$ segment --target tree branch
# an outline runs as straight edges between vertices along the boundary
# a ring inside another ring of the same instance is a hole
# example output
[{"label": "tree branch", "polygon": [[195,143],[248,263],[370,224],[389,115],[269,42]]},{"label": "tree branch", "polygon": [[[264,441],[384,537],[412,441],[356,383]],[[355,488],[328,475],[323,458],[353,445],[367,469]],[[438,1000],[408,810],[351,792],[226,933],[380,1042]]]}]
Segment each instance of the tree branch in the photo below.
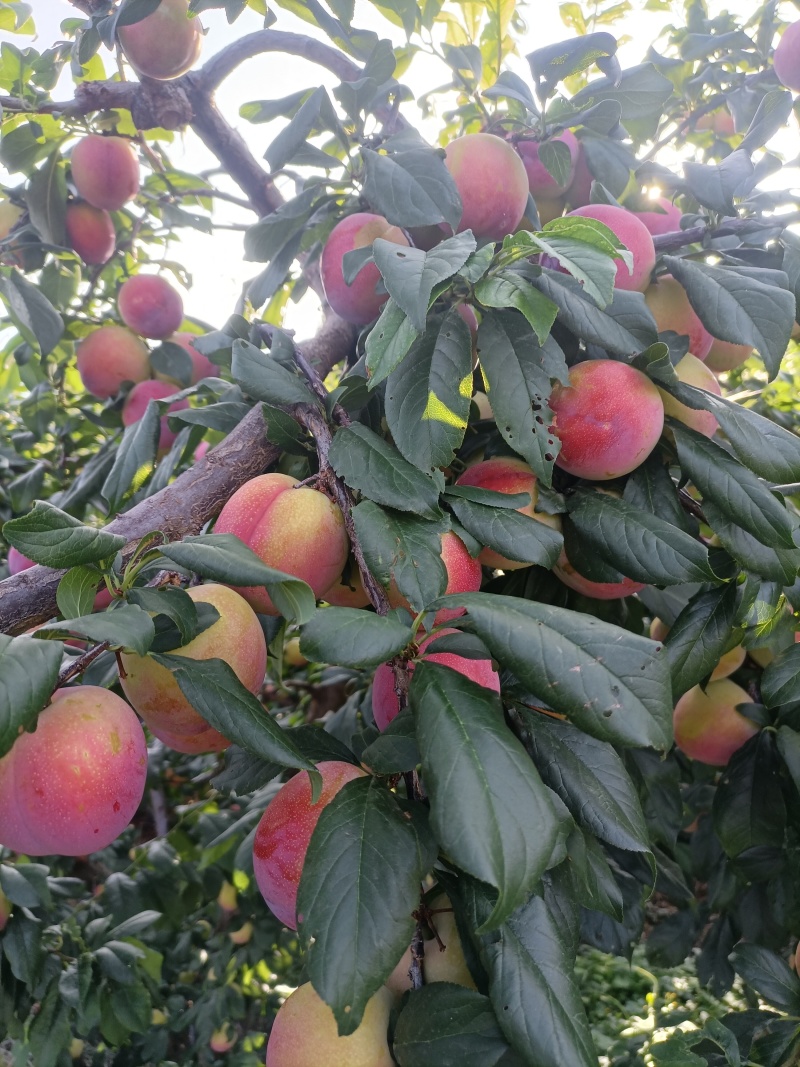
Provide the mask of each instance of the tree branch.
[{"label": "tree branch", "polygon": [[706,237],[743,236],[771,229],[781,230],[794,223],[800,221],[800,212],[762,219],[750,218],[742,218],[728,219],[716,227],[704,224],[682,230],[654,236],[653,241],[657,253],[667,252],[702,241]]},{"label": "tree branch", "polygon": [[280,52],[304,58],[329,70],[343,81],[352,81],[361,77],[361,69],[346,56],[334,48],[303,34],[268,29],[254,32],[237,40],[210,58],[197,74],[198,88],[206,92],[211,92],[243,62],[260,54],[271,52]]}]

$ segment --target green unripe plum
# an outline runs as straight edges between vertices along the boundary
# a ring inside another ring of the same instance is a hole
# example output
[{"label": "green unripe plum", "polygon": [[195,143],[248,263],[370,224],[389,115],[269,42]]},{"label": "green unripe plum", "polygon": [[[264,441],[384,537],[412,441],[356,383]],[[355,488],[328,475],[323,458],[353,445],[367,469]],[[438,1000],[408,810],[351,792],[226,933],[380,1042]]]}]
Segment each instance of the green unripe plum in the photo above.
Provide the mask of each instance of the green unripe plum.
[{"label": "green unripe plum", "polygon": [[[479,591],[482,579],[482,569],[479,561],[471,557],[463,541],[450,530],[441,536],[442,549],[441,556],[447,572],[447,583],[444,595]],[[393,578],[388,589],[388,598],[392,608],[403,607],[414,613],[408,601],[402,596]],[[439,610],[435,617],[436,624],[440,625],[464,614],[465,608],[448,608]]]},{"label": "green unripe plum", "polygon": [[635,213],[614,205],[598,204],[589,204],[572,210],[569,215],[595,219],[610,228],[620,242],[632,253],[633,261],[632,271],[628,268],[621,258],[614,259],[617,269],[615,287],[620,289],[634,291],[645,291],[650,283],[650,276],[655,266],[656,254],[652,236],[644,224]]},{"label": "green unripe plum", "polygon": [[[659,388],[663,403],[665,415],[673,417],[692,429],[708,437],[713,437],[718,427],[718,423],[712,412],[690,408],[677,400],[664,390]],[[675,371],[680,381],[720,396],[721,390],[719,383],[714,375],[702,361],[687,353],[675,366]]]},{"label": "green unripe plum", "polygon": [[367,1003],[362,1021],[354,1033],[345,1037],[340,1037],[333,1012],[318,995],[309,982],[295,990],[278,1011],[271,1030],[267,1047],[267,1067],[376,1067],[395,1067],[388,1045],[389,1016],[393,1001],[390,991],[383,986]]},{"label": "green unripe plum", "polygon": [[733,754],[758,732],[758,726],[736,710],[738,705],[752,702],[749,694],[740,686],[726,678],[708,684],[705,693],[698,685],[691,689],[680,698],[674,710],[673,719],[675,742],[678,748],[691,759],[714,766],[726,766]]},{"label": "green unripe plum", "polygon": [[92,133],[80,140],[73,150],[70,160],[72,179],[80,196],[92,206],[109,211],[119,210],[139,192],[139,163],[130,142],[120,137],[106,137]]},{"label": "green unripe plum", "polygon": [[0,843],[14,851],[31,855],[84,855],[106,847],[121,834],[137,810],[143,796],[147,767],[147,751],[143,730],[131,707],[110,691],[96,686],[78,686],[55,691],[47,708],[40,714],[35,732],[20,735],[9,752],[0,761]]},{"label": "green unripe plum", "polygon": [[107,399],[116,395],[125,382],[141,383],[150,375],[149,352],[142,340],[125,327],[109,324],[92,331],[77,346],[76,366],[86,391],[101,399]]},{"label": "green unripe plum", "polygon": [[661,210],[645,211],[635,211],[636,216],[645,226],[652,236],[680,231],[683,213],[674,203],[665,197],[658,197],[653,204]]},{"label": "green unripe plum", "polygon": [[528,177],[523,162],[510,144],[496,135],[485,133],[475,133],[462,136],[449,143],[445,149],[445,163],[456,185],[462,201],[463,212],[456,232],[471,230],[476,238],[499,241],[517,229],[524,215],[529,190]]},{"label": "green unripe plum", "polygon": [[225,1053],[231,1050],[235,1045],[238,1040],[236,1030],[229,1022],[215,1031],[212,1035],[209,1042],[209,1046],[214,1053]]},{"label": "green unripe plum", "polygon": [[322,761],[315,767],[322,777],[322,791],[316,803],[312,802],[311,781],[307,771],[301,771],[284,784],[268,805],[257,827],[253,849],[254,872],[260,892],[272,912],[283,924],[292,929],[297,929],[297,891],[310,840],[323,809],[348,782],[365,775],[363,770],[349,763],[338,761]]},{"label": "green unripe plum", "polygon": [[[458,631],[445,629],[432,636],[429,636],[419,644],[420,655],[427,661],[438,663],[451,668],[475,682],[495,692],[500,692],[500,679],[490,659],[479,660],[463,657],[453,653],[437,652],[425,653],[428,646],[440,636]],[[375,722],[379,730],[383,731],[399,712],[399,701],[395,688],[394,674],[389,664],[381,664],[377,669],[373,680],[372,697],[372,705]],[[408,670],[412,675],[415,666],[413,662],[408,664]]]},{"label": "green unripe plum", "polygon": [[126,280],[120,288],[118,295],[118,311],[124,323],[135,333],[147,338],[164,340],[178,330],[183,320],[183,303],[180,294],[161,276],[140,274]]},{"label": "green unripe plum", "polygon": [[126,57],[138,74],[158,80],[171,80],[187,72],[199,58],[202,45],[201,25],[198,20],[189,17],[189,0],[162,0],[157,9],[140,21],[130,25],[118,27],[118,38]]},{"label": "green unripe plum", "polygon": [[776,76],[782,85],[796,92],[800,92],[800,19],[787,26],[775,50],[773,63]]},{"label": "green unripe plum", "polygon": [[647,376],[627,364],[612,360],[580,362],[569,370],[569,387],[557,383],[549,401],[555,417],[551,428],[562,444],[555,463],[567,472],[582,478],[599,481],[615,479],[629,473],[641,464],[653,450],[663,430],[664,410],[659,390]]},{"label": "green unripe plum", "polygon": [[557,181],[547,169],[540,157],[541,143],[534,141],[521,141],[517,143],[516,150],[522,161],[528,178],[530,194],[535,198],[538,207],[540,198],[550,201],[566,191],[573,179],[580,145],[572,130],[566,130],[544,143],[557,142],[563,144],[569,151],[570,162],[567,174],[563,181]]},{"label": "green unripe plum", "polygon": [[699,360],[705,360],[713,344],[713,337],[703,325],[699,317],[692,307],[685,290],[681,284],[670,275],[664,275],[647,288],[645,295],[645,300],[655,320],[659,332],[671,331],[689,337],[689,352]]},{"label": "green unripe plum", "polygon": [[559,559],[553,568],[553,573],[567,586],[582,595],[596,599],[605,600],[620,599],[638,592],[645,588],[644,584],[625,577],[619,583],[610,583],[594,582],[580,574],[571,563],[562,549]]},{"label": "green unripe plum", "polygon": [[377,292],[376,287],[381,280],[380,272],[376,264],[372,262],[365,265],[349,285],[345,282],[343,272],[343,257],[350,251],[369,246],[378,238],[400,245],[408,246],[408,241],[401,229],[390,224],[382,215],[359,211],[340,220],[333,229],[323,249],[320,262],[321,277],[326,298],[334,312],[346,321],[359,325],[365,325],[377,318],[389,295],[385,292]]},{"label": "green unripe plum", "polygon": [[[126,427],[138,422],[144,415],[150,400],[163,400],[173,395],[178,391],[176,385],[154,380],[146,380],[135,385],[126,398],[122,411],[122,421]],[[167,414],[160,418],[160,433],[158,445],[159,450],[168,449],[174,442],[177,435],[169,427]],[[170,405],[167,411],[174,412],[188,408],[189,401],[181,398]]]},{"label": "green unripe plum", "polygon": [[[317,598],[324,596],[340,577],[348,557],[349,545],[342,513],[338,506],[323,493],[308,487],[296,487],[296,481],[285,474],[275,473],[257,477],[247,482],[228,500],[215,524],[215,532],[234,534],[254,551],[268,566],[300,578],[309,584]],[[273,615],[279,614],[264,588],[252,587],[239,590],[257,612]]]},{"label": "green unripe plum", "polygon": [[[475,464],[467,469],[457,480],[456,485],[477,487],[512,495],[525,492],[530,495],[530,503],[516,510],[560,532],[561,522],[559,516],[534,511],[538,498],[538,485],[535,473],[523,460],[510,457],[495,457]],[[483,566],[508,570],[520,569],[531,565],[527,562],[510,560],[489,548],[484,548],[477,558]]]},{"label": "green unripe plum", "polygon": [[[124,672],[120,679],[123,691],[152,733],[173,749],[187,753],[218,751],[228,747],[230,742],[207,723],[184,696],[172,672],[150,657],[123,653],[121,659]],[[219,619],[187,644],[174,650],[169,654],[194,660],[221,659],[229,665],[245,687],[253,693],[259,693],[265,677],[267,651],[262,628],[253,610],[237,593],[225,586],[209,584],[190,588],[185,591],[194,602],[212,605],[219,613]]]},{"label": "green unripe plum", "polygon": [[721,373],[737,368],[753,354],[753,346],[729,342],[714,338],[704,364],[714,372]]},{"label": "green unripe plum", "polygon": [[114,225],[109,212],[86,203],[73,201],[67,206],[65,218],[66,233],[70,247],[77,253],[86,264],[97,265],[106,263],[115,252],[116,238]]}]

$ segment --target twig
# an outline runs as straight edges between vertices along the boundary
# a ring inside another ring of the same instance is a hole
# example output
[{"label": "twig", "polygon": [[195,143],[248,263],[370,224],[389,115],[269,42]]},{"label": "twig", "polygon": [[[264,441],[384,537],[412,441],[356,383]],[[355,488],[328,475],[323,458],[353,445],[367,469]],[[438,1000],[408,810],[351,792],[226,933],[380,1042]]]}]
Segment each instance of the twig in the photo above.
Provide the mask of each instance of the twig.
[{"label": "twig", "polygon": [[657,235],[652,239],[657,253],[665,252],[702,241],[705,237],[743,236],[768,229],[784,229],[788,226],[800,221],[800,211],[782,216],[773,216],[764,219],[748,218],[728,219],[716,227],[703,224],[683,230]]},{"label": "twig", "polygon": [[104,641],[94,647],[82,656],[75,660],[61,671],[58,677],[57,688],[60,688],[73,678],[81,674],[104,652],[110,647],[110,641]]},{"label": "twig", "polygon": [[424,939],[422,933],[422,925],[418,920],[411,944],[411,964],[409,970],[409,975],[413,989],[419,989],[423,987],[424,981],[423,967],[424,953]]}]

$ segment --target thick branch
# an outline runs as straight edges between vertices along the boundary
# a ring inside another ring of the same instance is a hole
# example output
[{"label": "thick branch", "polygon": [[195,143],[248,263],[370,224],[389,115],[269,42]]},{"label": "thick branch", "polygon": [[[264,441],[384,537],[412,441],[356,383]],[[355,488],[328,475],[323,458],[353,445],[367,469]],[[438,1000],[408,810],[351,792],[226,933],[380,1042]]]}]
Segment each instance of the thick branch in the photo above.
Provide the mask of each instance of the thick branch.
[{"label": "thick branch", "polygon": [[[207,522],[216,516],[232,494],[249,479],[260,474],[277,460],[281,451],[267,441],[261,407],[257,405],[221,443],[174,482],[109,523],[106,530],[127,537],[129,555],[140,538],[154,530],[161,530],[169,541],[179,540],[186,535],[199,533]],[[64,571],[36,566],[0,582],[0,632],[17,634],[52,617],[57,613],[56,590]],[[348,331],[338,318],[332,315],[314,339],[303,344],[306,356],[325,373],[348,354],[354,341],[353,327]]]},{"label": "thick branch", "polygon": [[304,58],[329,70],[343,81],[352,81],[361,77],[361,70],[347,56],[330,46],[301,34],[274,30],[261,30],[242,37],[223,49],[209,60],[198,73],[199,87],[206,92],[212,91],[243,62],[260,54],[271,52],[279,52]]}]

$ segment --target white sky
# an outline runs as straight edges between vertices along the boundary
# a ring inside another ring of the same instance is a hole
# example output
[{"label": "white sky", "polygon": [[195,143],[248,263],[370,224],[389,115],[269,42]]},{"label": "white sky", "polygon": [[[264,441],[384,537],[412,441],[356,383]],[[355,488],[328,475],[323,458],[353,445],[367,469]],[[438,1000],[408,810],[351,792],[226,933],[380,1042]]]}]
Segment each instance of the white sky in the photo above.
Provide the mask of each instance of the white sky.
[{"label": "white sky", "polygon": [[[192,274],[193,286],[184,296],[186,312],[219,328],[233,310],[244,282],[259,272],[261,265],[243,262],[241,232],[221,230],[210,236],[186,229],[170,248],[169,257],[183,263]],[[299,58],[272,53],[259,56],[242,65],[222,86],[217,95],[218,105],[229,122],[239,130],[259,160],[284,120],[268,125],[253,125],[239,118],[238,109],[246,100],[279,98],[299,89],[322,84],[332,87],[337,80],[326,71]],[[631,39],[619,51],[623,67],[641,62],[648,48],[668,22],[681,23],[683,3],[673,0],[673,14],[643,12],[644,0],[632,0],[636,10],[611,29],[617,36],[624,34]],[[519,42],[519,55],[570,36],[559,15],[559,0],[530,0],[519,8],[529,28]],[[201,62],[237,36],[262,28],[263,20],[249,9],[230,27],[221,12],[205,12],[201,20],[208,30]],[[38,34],[33,46],[42,51],[64,36],[59,29],[62,21],[80,13],[66,0],[27,0],[32,3]],[[196,173],[217,163],[190,130],[168,148],[174,166]],[[416,58],[402,79],[419,94],[448,80],[444,68],[425,57]],[[402,44],[403,32],[384,19],[367,0],[356,0],[355,24]],[[290,307],[286,324],[306,336],[313,330],[314,307],[305,301],[298,307]],[[251,223],[254,216],[217,200],[214,218],[218,221]],[[278,20],[274,28],[313,34],[313,28],[272,4]],[[724,10],[750,15],[753,10],[752,0],[709,0],[712,14]],[[432,141],[436,135],[435,126],[425,129],[413,104],[404,106],[405,113]],[[23,48],[31,39],[0,32],[0,41],[8,40]],[[111,53],[102,51],[108,73],[115,70]],[[789,3],[782,5],[786,19],[796,17],[797,11]],[[70,83],[66,81],[59,95],[71,95]],[[527,66],[523,63],[518,72],[524,75]]]}]

